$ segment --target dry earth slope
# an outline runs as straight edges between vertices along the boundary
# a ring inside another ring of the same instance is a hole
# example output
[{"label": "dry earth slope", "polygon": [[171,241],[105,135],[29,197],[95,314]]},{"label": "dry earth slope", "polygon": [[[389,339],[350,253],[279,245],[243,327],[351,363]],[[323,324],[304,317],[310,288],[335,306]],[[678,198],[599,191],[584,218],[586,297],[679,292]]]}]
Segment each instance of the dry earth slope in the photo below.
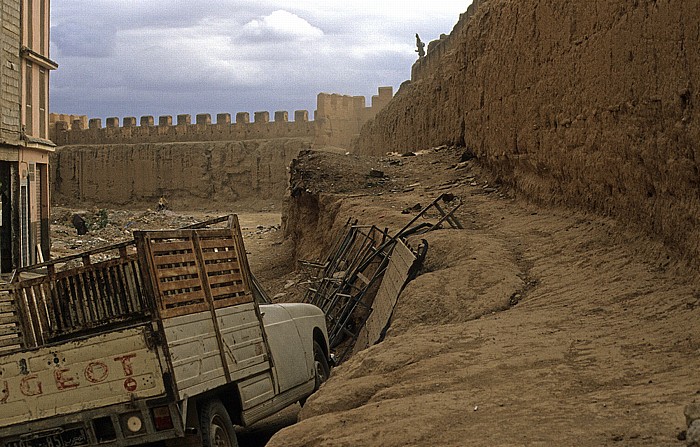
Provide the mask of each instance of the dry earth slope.
[{"label": "dry earth slope", "polygon": [[[700,286],[697,273],[657,243],[611,220],[564,209],[545,209],[511,198],[507,189],[491,182],[474,161],[458,163],[462,150],[439,148],[415,157],[378,159],[364,157],[303,154],[291,173],[297,196],[291,200],[285,231],[301,236],[297,257],[313,258],[351,216],[382,227],[399,228],[411,218],[400,210],[427,201],[448,189],[466,201],[458,213],[465,230],[440,229],[425,236],[430,245],[424,271],[402,293],[387,340],[355,355],[335,370],[330,380],[307,403],[297,424],[280,432],[270,441],[269,446],[423,446],[500,445],[654,446],[683,445],[675,438],[684,427],[683,406],[700,398],[700,340],[697,336],[700,317]],[[388,174],[383,183],[364,176],[372,166]]]}]

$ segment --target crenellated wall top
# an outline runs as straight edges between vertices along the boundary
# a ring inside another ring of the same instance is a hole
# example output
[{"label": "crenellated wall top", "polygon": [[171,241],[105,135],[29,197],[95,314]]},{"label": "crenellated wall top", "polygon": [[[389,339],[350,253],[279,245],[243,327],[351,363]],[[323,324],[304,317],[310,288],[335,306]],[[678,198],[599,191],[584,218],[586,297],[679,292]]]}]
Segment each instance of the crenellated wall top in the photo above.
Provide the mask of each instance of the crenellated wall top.
[{"label": "crenellated wall top", "polygon": [[84,115],[50,114],[51,139],[58,145],[85,144],[109,144],[153,142],[241,140],[248,139],[301,137],[314,137],[318,134],[317,127],[326,125],[328,121],[352,123],[348,126],[341,126],[343,134],[339,139],[348,139],[359,133],[359,127],[389,103],[393,96],[393,87],[378,87],[378,94],[373,96],[369,107],[365,106],[365,97],[320,93],[317,98],[317,109],[314,115],[315,121],[310,121],[308,110],[295,110],[290,121],[290,113],[286,111],[259,111],[252,114],[248,112],[238,112],[233,117],[228,113],[217,113],[214,120],[210,114],[198,114],[194,116],[188,114],[153,116],[108,117],[104,121],[100,118],[90,118]]}]

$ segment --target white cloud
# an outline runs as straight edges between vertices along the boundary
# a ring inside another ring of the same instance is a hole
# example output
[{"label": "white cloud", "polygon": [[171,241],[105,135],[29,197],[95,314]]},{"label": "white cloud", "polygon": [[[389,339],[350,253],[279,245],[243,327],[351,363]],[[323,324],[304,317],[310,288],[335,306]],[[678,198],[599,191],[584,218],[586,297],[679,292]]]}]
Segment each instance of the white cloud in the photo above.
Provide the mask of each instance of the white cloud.
[{"label": "white cloud", "polygon": [[322,30],[312,25],[304,19],[294,14],[284,10],[276,10],[270,14],[259,19],[254,19],[250,21],[243,27],[242,34],[248,36],[277,38],[286,37],[304,40],[313,40],[322,37],[324,33]]},{"label": "white cloud", "polygon": [[415,32],[426,42],[451,31],[460,13],[467,9],[469,1],[447,0],[433,3],[392,0],[357,0],[353,2],[330,0],[320,3],[315,0],[201,0],[195,3],[185,0],[63,0],[52,4],[52,56],[61,66],[52,75],[52,111],[64,113],[82,113],[97,117],[159,114],[236,112],[240,111],[314,109],[316,94],[323,91],[366,96],[376,94],[377,86],[390,85],[396,87],[410,76],[411,65],[415,59]]}]

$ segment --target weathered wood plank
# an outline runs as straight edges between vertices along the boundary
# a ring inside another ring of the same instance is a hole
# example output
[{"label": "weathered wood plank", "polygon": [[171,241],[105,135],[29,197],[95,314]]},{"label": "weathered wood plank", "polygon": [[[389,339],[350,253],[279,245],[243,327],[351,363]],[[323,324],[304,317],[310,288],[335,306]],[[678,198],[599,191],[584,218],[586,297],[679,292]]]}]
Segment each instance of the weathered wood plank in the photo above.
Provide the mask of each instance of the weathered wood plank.
[{"label": "weathered wood plank", "polygon": [[172,252],[184,251],[193,252],[193,246],[191,240],[180,240],[178,241],[164,241],[152,242],[151,247],[152,253],[157,256],[160,254]]},{"label": "weathered wood plank", "polygon": [[234,239],[229,236],[228,238],[221,237],[219,238],[200,238],[200,246],[204,252],[209,251],[207,250],[217,248],[221,249],[224,248],[235,249],[235,243]]},{"label": "weathered wood plank", "polygon": [[4,327],[0,327],[0,336],[15,335],[20,333],[19,327],[15,326],[6,326]]},{"label": "weathered wood plank", "polygon": [[242,284],[238,284],[220,287],[216,287],[211,289],[214,299],[219,296],[231,294],[236,294],[243,293],[247,291],[245,285],[241,283]]},{"label": "weathered wood plank", "polygon": [[236,271],[241,271],[241,264],[236,260],[223,260],[218,262],[207,263],[205,266],[206,272],[213,273],[231,270]]},{"label": "weathered wood plank", "polygon": [[230,250],[232,251],[220,251],[214,252],[214,251],[202,253],[202,257],[207,264],[209,264],[208,260],[209,261],[223,260],[231,262],[235,262],[239,259],[236,251]]},{"label": "weathered wood plank", "polygon": [[167,319],[190,314],[204,311],[208,309],[209,305],[206,303],[197,303],[199,304],[186,305],[175,307],[163,309],[160,312],[163,319]]},{"label": "weathered wood plank", "polygon": [[0,325],[13,324],[17,324],[19,323],[19,319],[17,315],[9,314],[0,314]]},{"label": "weathered wood plank", "polygon": [[168,295],[163,296],[162,299],[163,305],[166,307],[170,307],[170,306],[191,301],[194,302],[204,302],[205,298],[204,290],[198,290],[196,291],[192,291],[176,293]]},{"label": "weathered wood plank", "polygon": [[164,277],[167,276],[177,276],[194,275],[198,275],[199,271],[198,267],[194,264],[190,265],[174,267],[164,267],[159,269],[160,275]]},{"label": "weathered wood plank", "polygon": [[239,270],[238,272],[234,273],[230,273],[218,275],[213,275],[209,274],[208,277],[209,283],[213,286],[220,284],[223,284],[233,282],[240,282],[244,279]]},{"label": "weathered wood plank", "polygon": [[[167,266],[180,267],[195,264],[196,259],[193,253],[187,253],[189,254],[184,254],[164,255],[154,256],[154,260],[155,266],[158,271],[163,268],[167,268]],[[177,263],[178,265],[172,265]]]},{"label": "weathered wood plank", "polygon": [[230,298],[222,299],[215,300],[214,305],[216,309],[239,305],[240,304],[253,302],[253,298],[252,294],[246,294],[239,296]]},{"label": "weathered wood plank", "polygon": [[166,281],[159,281],[159,288],[163,294],[164,293],[170,291],[185,289],[191,289],[197,287],[201,287],[202,283],[198,277],[193,279],[189,279]]}]

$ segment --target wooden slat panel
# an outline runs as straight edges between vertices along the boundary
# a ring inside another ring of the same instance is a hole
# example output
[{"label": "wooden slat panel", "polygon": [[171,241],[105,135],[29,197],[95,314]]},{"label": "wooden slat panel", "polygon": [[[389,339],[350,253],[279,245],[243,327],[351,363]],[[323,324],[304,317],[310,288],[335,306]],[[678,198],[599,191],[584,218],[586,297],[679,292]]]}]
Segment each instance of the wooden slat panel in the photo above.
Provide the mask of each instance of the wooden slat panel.
[{"label": "wooden slat panel", "polygon": [[[88,266],[80,267],[56,273],[56,279],[62,279],[68,277],[75,276],[77,273],[89,270],[97,271],[100,270],[105,270],[113,266],[122,264],[136,259],[136,255],[128,255],[128,258],[116,258],[92,264]],[[35,282],[47,282],[49,277],[43,276],[32,280],[34,279],[23,280],[21,284],[26,285],[32,284]]]},{"label": "wooden slat panel", "polygon": [[414,253],[399,239],[391,253],[391,257],[372,305],[372,311],[367,320],[365,326],[361,329],[353,351],[357,352],[377,342],[390,319],[402,288],[407,280],[409,271],[415,257]]}]

